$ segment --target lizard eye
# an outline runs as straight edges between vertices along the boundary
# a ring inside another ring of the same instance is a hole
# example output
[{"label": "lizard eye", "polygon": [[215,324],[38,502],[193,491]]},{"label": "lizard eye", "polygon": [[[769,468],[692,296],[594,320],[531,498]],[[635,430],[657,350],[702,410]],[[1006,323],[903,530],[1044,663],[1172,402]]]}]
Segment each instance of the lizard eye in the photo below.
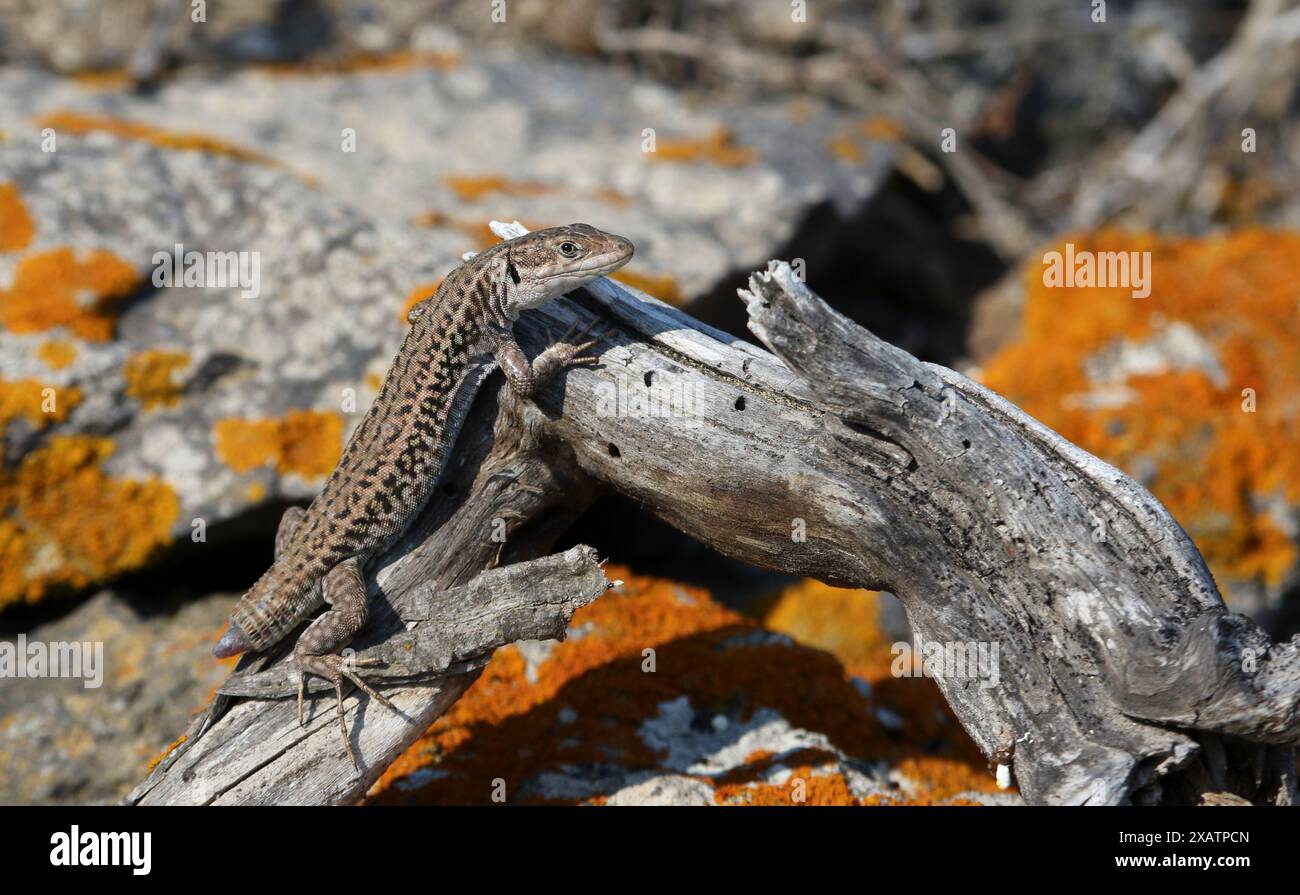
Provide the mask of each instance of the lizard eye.
[{"label": "lizard eye", "polygon": [[578,245],[570,241],[565,241],[559,245],[560,252],[567,257],[572,258],[577,256],[579,252],[579,248]]}]

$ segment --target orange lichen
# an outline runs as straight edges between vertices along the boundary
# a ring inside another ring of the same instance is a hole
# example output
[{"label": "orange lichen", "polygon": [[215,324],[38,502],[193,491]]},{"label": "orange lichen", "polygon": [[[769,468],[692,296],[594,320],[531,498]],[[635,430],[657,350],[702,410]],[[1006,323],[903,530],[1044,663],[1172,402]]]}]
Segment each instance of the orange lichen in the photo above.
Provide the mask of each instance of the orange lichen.
[{"label": "orange lichen", "polygon": [[550,191],[552,187],[541,183],[525,181],[513,181],[498,175],[446,175],[443,179],[444,183],[457,194],[461,200],[469,202],[477,201],[489,195],[498,194],[510,196],[536,196]]},{"label": "orange lichen", "polygon": [[902,128],[895,120],[881,117],[874,117],[858,122],[856,128],[849,131],[836,133],[828,139],[826,145],[829,152],[839,161],[850,164],[860,164],[870,157],[869,142],[896,142],[902,140],[904,135]]},{"label": "orange lichen", "polygon": [[645,273],[624,268],[611,275],[612,279],[626,284],[674,306],[682,305],[684,299],[675,277],[667,274],[661,275]]},{"label": "orange lichen", "polygon": [[171,542],[171,529],[181,510],[174,489],[158,479],[132,480],[111,478],[100,467],[115,449],[111,439],[80,436],[55,436],[46,444],[28,454],[14,470],[0,470],[0,606],[23,600],[34,601],[55,588],[82,588],[144,565],[160,547]]},{"label": "orange lichen", "polygon": [[342,74],[364,74],[406,71],[416,69],[446,70],[457,66],[463,61],[459,53],[422,50],[402,50],[386,53],[358,53],[334,60],[319,60],[300,62],[273,62],[260,64],[256,67],[272,75],[282,77],[312,77]]},{"label": "orange lichen", "polygon": [[407,316],[413,307],[420,302],[434,295],[441,284],[442,278],[437,280],[420,284],[411,289],[406,296],[399,314],[399,319],[404,323],[408,322]]},{"label": "orange lichen", "polygon": [[124,368],[127,396],[139,400],[146,410],[176,406],[182,393],[182,384],[176,381],[176,373],[190,363],[190,356],[185,352],[157,349],[138,353],[128,358]]},{"label": "orange lichen", "polygon": [[[1144,482],[1189,532],[1226,591],[1234,580],[1277,585],[1296,564],[1296,548],[1264,506],[1278,497],[1293,506],[1300,502],[1300,453],[1286,448],[1300,439],[1300,324],[1293,273],[1300,261],[1300,234],[1248,230],[1206,239],[1175,239],[1109,231],[1072,237],[1076,251],[1151,251],[1150,296],[1138,300],[1129,288],[1049,288],[1043,285],[1043,264],[1031,264],[1025,272],[1027,297],[1021,338],[994,357],[983,372],[984,381],[1071,441],[1125,470],[1143,470]],[[1123,386],[1125,400],[1099,403],[1082,400],[1099,385],[1089,380],[1084,364],[1118,343],[1140,343],[1160,336],[1176,323],[1190,326],[1216,355],[1221,376],[1196,367],[1126,373],[1109,387]],[[1252,390],[1257,412],[1246,412],[1246,389]]]},{"label": "orange lichen", "polygon": [[137,287],[140,278],[132,265],[108,251],[94,251],[78,259],[71,248],[65,247],[26,256],[19,263],[10,290],[0,289],[0,323],[12,332],[29,333],[64,326],[82,338],[95,342],[113,338],[117,318],[116,306]]},{"label": "orange lichen", "polygon": [[0,252],[18,251],[27,247],[35,235],[35,226],[16,186],[13,182],[0,183]]},{"label": "orange lichen", "polygon": [[903,139],[904,131],[900,123],[894,119],[876,116],[862,121],[859,125],[859,133],[868,139],[882,141],[897,141]]},{"label": "orange lichen", "polygon": [[850,673],[867,676],[877,669],[888,668],[892,660],[891,646],[879,625],[878,593],[872,591],[836,588],[812,579],[806,579],[801,583],[784,588],[762,615],[764,627],[786,634],[803,644],[823,649],[835,655]]},{"label": "orange lichen", "polygon": [[253,482],[248,485],[245,493],[247,500],[251,503],[257,503],[265,498],[267,490],[265,484],[258,482]]},{"label": "orange lichen", "polygon": [[49,128],[75,135],[103,132],[125,139],[145,142],[160,148],[182,151],[195,151],[231,157],[246,162],[278,167],[278,162],[268,155],[206,134],[191,132],[174,132],[145,123],[92,113],[69,110],[60,110],[40,116],[35,124],[42,129]]},{"label": "orange lichen", "polygon": [[[488,222],[481,219],[469,220],[455,218],[440,211],[434,210],[417,215],[412,222],[418,226],[433,228],[443,228],[456,230],[470,237],[472,246],[476,250],[483,250],[497,244],[501,241],[492,231]],[[523,222],[527,229],[534,230],[540,228],[529,222]]]},{"label": "orange lichen", "polygon": [[[583,635],[557,644],[532,670],[517,647],[500,649],[468,693],[393,765],[378,782],[373,799],[382,802],[488,803],[496,777],[505,780],[509,797],[540,772],[573,765],[615,762],[629,769],[656,769],[662,758],[637,734],[640,723],[658,714],[660,703],[686,696],[695,710],[708,717],[741,706],[776,710],[793,726],[823,732],[840,751],[865,759],[881,760],[930,751],[983,768],[983,758],[955,724],[933,720],[942,703],[932,682],[921,679],[895,682],[933,695],[908,702],[876,695],[873,700],[904,717],[906,737],[886,731],[838,661],[826,652],[788,643],[759,641],[740,646],[730,642],[760,631],[754,622],[711,600],[706,591],[668,581],[635,576],[625,569],[608,568],[607,575],[627,581],[623,588],[576,612],[572,623]],[[810,801],[844,797],[832,778],[810,784]],[[727,794],[736,795],[749,776],[744,771],[711,782]],[[421,785],[410,775],[435,768],[441,774]],[[812,756],[802,753],[785,758],[784,765],[812,764]],[[645,649],[654,649],[654,670],[646,670]],[[772,756],[752,755],[751,764],[774,761]]]},{"label": "orange lichen", "polygon": [[724,784],[715,788],[714,799],[718,805],[782,806],[844,806],[860,804],[851,792],[848,782],[841,774],[816,771],[812,765],[792,767],[789,778],[783,783]]},{"label": "orange lichen", "polygon": [[618,190],[611,187],[602,187],[594,191],[593,198],[604,203],[618,207],[626,207],[630,205],[632,201],[630,198]]},{"label": "orange lichen", "polygon": [[650,159],[657,161],[686,163],[705,162],[727,167],[739,167],[755,163],[759,157],[757,151],[751,147],[739,146],[734,143],[734,136],[726,127],[718,127],[707,137],[696,139],[658,139],[655,151],[649,154]]},{"label": "orange lichen", "polygon": [[862,146],[850,135],[836,134],[827,140],[827,149],[837,160],[852,164],[859,164],[867,159],[867,150]]},{"label": "orange lichen", "polygon": [[968,791],[985,792],[998,792],[995,779],[984,769],[977,768],[968,763],[940,757],[926,756],[909,756],[899,760],[894,767],[895,774],[907,778],[914,790],[910,797],[913,801],[938,802]]},{"label": "orange lichen", "polygon": [[328,474],[337,463],[342,451],[343,419],[338,413],[305,410],[290,412],[283,417],[252,420],[233,418],[218,421],[214,429],[214,449],[218,458],[235,471],[243,473],[268,463],[273,464],[280,474],[294,473],[307,479]]},{"label": "orange lichen", "polygon": [[75,361],[78,352],[75,344],[67,341],[57,340],[49,340],[42,343],[36,350],[36,356],[49,367],[54,370],[61,370],[69,366]]},{"label": "orange lichen", "polygon": [[72,386],[57,388],[36,380],[22,380],[12,381],[0,380],[0,434],[4,433],[9,423],[20,417],[25,418],[35,430],[42,430],[52,423],[65,420],[70,410],[82,400],[83,395],[79,388]]},{"label": "orange lichen", "polygon": [[170,744],[158,755],[149,761],[146,768],[146,772],[151,772],[178,747],[188,739],[187,734],[183,734]]},{"label": "orange lichen", "polygon": [[124,91],[134,86],[135,80],[127,68],[112,68],[93,70],[79,71],[72,74],[71,79],[79,87],[89,92],[111,92]]}]

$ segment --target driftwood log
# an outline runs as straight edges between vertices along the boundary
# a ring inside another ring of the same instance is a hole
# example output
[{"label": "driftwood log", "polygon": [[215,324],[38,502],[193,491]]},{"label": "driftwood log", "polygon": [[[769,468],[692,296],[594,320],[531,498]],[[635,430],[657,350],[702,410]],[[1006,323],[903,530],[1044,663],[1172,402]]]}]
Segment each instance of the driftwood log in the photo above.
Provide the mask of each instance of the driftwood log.
[{"label": "driftwood log", "polygon": [[[546,333],[595,316],[610,330],[599,367],[572,369],[530,402],[519,402],[494,378],[476,403],[437,501],[372,575],[372,591],[393,609],[386,636],[400,632],[416,600],[467,582],[487,566],[537,557],[602,492],[619,492],[701,542],[738,560],[839,585],[889,590],[902,600],[918,643],[997,645],[994,677],[978,681],[938,664],[933,675],[966,730],[992,760],[1010,770],[1030,803],[1196,802],[1234,800],[1282,804],[1295,801],[1295,743],[1300,740],[1300,638],[1276,645],[1248,619],[1227,610],[1196,548],[1168,513],[1145,489],[959,373],[915,359],[838,314],[796,279],[788,265],[775,262],[743,291],[751,329],[771,353],[703,325],[669,306],[605,280],[524,317],[516,329],[529,352],[540,350]],[[302,734],[291,699],[239,702],[175,758],[170,755],[127,800],[134,802],[345,802],[357,799],[391,760],[464,691],[495,643],[559,633],[567,606],[548,604],[543,624],[502,629],[461,649],[443,639],[437,657],[478,655],[466,668],[450,665],[434,683],[386,690],[418,725],[412,727],[353,694],[348,717],[367,773],[354,775],[327,701]],[[605,587],[604,578],[573,568],[555,591],[591,599]],[[529,609],[511,587],[499,587],[507,612]],[[463,589],[442,598],[435,613],[453,617]],[[273,693],[285,692],[287,677],[261,677]],[[507,519],[505,545],[491,540]]]}]

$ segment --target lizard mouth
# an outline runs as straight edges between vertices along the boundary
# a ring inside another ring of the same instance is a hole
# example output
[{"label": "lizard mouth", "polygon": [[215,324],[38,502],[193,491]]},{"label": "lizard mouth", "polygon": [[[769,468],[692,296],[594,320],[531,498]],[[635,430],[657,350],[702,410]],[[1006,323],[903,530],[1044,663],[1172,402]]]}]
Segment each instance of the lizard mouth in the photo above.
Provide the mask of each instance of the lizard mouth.
[{"label": "lizard mouth", "polygon": [[558,271],[542,278],[545,280],[580,277],[584,278],[605,276],[621,268],[632,257],[630,252],[626,254],[615,256],[599,256],[575,270]]}]

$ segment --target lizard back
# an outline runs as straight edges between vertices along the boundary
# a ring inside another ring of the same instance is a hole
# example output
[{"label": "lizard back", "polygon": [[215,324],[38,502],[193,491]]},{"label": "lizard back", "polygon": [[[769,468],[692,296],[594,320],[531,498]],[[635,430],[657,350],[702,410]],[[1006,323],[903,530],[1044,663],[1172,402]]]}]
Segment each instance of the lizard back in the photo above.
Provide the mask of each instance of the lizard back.
[{"label": "lizard back", "polygon": [[349,557],[374,554],[398,538],[427,501],[436,484],[477,388],[495,366],[490,352],[481,344],[491,283],[477,274],[481,255],[449,273],[423,312],[412,324],[376,398],[348,442],[337,465],[271,567],[238,603],[231,617],[259,650],[272,645],[322,602],[317,584],[330,569]]}]

